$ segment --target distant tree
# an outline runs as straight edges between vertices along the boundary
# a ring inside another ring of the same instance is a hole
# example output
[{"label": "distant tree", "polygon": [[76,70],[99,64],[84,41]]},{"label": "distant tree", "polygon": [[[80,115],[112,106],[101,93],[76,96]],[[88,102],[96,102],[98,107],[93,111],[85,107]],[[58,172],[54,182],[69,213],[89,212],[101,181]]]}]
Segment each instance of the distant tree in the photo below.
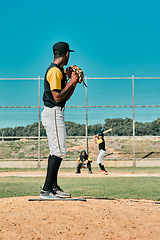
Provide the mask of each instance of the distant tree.
[{"label": "distant tree", "polygon": [[95,135],[102,129],[102,125],[100,124],[96,124],[94,125],[89,125],[88,128],[88,135],[91,136]]},{"label": "distant tree", "polygon": [[[88,136],[92,136],[98,133],[102,128],[103,127],[103,130],[107,130],[107,129],[111,128],[114,130],[106,135],[121,136],[132,136],[133,134],[133,120],[129,118],[121,119],[123,118],[115,118],[113,119],[105,119],[105,122],[103,126],[101,124],[97,124],[91,125],[88,126]],[[156,136],[160,136],[160,118],[158,118],[158,119],[152,122],[145,123],[139,122],[135,122],[135,135],[138,136],[145,136],[149,135]],[[38,136],[38,122],[32,124],[25,127],[21,126],[13,128],[1,128],[0,131],[5,131],[4,136],[20,136]],[[85,128],[86,128],[84,124],[78,124],[73,122],[67,121],[66,122],[66,131],[68,136],[85,136],[86,132],[85,133]],[[40,124],[40,135],[42,136],[46,136],[46,132],[44,127],[43,126],[41,122]]]}]

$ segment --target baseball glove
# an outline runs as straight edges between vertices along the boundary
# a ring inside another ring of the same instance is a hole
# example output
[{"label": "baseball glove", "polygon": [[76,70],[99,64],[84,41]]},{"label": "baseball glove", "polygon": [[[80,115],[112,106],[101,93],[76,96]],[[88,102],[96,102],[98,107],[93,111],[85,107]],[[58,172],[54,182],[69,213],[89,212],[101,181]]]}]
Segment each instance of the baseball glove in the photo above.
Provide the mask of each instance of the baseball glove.
[{"label": "baseball glove", "polygon": [[86,168],[88,163],[88,160],[85,160],[85,161],[81,163],[83,168]]},{"label": "baseball glove", "polygon": [[86,160],[82,163],[86,165],[88,162],[88,160]]},{"label": "baseball glove", "polygon": [[75,65],[70,65],[72,66],[67,67],[64,72],[65,72],[65,74],[69,77],[67,78],[71,78],[71,75],[73,71],[77,73],[75,74],[78,74],[79,77],[78,82],[81,83],[83,82],[83,84],[87,87],[85,83],[84,84],[84,74],[82,70],[82,69]]}]

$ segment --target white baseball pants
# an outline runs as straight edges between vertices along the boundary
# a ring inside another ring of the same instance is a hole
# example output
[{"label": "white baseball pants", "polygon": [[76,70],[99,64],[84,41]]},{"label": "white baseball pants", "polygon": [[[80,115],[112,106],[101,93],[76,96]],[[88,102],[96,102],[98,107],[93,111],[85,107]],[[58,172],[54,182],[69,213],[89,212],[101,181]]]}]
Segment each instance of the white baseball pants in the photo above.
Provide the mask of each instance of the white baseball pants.
[{"label": "white baseball pants", "polygon": [[102,159],[106,152],[107,151],[105,151],[101,149],[97,158],[97,162],[98,164],[101,163],[102,165]]},{"label": "white baseball pants", "polygon": [[42,120],[42,123],[46,131],[47,136],[48,140],[48,143],[50,151],[50,155],[54,155],[58,157],[64,158],[66,154],[66,130],[64,116],[63,110],[60,110],[63,108],[57,106],[52,108],[44,107],[44,111],[43,109],[41,116]]}]

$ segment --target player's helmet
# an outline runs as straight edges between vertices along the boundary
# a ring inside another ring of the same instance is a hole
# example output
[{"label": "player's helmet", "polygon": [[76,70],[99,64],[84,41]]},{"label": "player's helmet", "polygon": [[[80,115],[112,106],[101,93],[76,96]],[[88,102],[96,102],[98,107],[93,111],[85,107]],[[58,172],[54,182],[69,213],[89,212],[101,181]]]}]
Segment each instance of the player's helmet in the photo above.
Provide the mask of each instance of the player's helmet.
[{"label": "player's helmet", "polygon": [[84,153],[86,156],[86,152],[87,151],[83,150],[81,151],[81,155]]},{"label": "player's helmet", "polygon": [[102,136],[103,138],[104,135],[102,131],[101,130],[98,134],[98,136]]}]

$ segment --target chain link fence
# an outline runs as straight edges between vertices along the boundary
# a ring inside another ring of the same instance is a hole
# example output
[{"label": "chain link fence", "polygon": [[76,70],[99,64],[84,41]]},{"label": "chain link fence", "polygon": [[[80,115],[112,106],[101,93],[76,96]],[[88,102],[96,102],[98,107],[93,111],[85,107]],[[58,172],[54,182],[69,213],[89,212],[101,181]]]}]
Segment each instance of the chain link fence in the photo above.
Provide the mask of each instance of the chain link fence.
[{"label": "chain link fence", "polygon": [[[84,147],[94,160],[98,153],[98,149],[93,142],[93,137],[88,136],[88,127],[93,124],[105,125],[105,119],[124,118],[132,119],[132,136],[113,136],[109,135],[105,136],[106,144],[106,155],[103,160],[110,161],[130,161],[132,166],[137,166],[138,162],[146,160],[155,161],[159,161],[160,145],[160,136],[136,136],[135,125],[137,121],[144,122],[153,121],[158,118],[160,110],[159,100],[160,96],[159,89],[160,81],[160,77],[127,77],[93,78],[85,76],[85,81],[88,87],[87,88],[79,87],[72,98],[71,105],[66,105],[65,115],[66,121],[78,122],[85,125],[85,136],[67,136],[67,154],[65,161],[74,160],[78,157],[79,151]],[[1,145],[1,155],[0,160],[4,162],[12,160],[17,161],[36,161],[38,167],[43,166],[42,162],[46,160],[49,152],[46,137],[41,136],[41,112],[43,108],[42,96],[43,90],[43,78],[38,77],[36,78],[0,78],[1,92],[0,121],[1,137],[0,135]],[[20,126],[28,125],[35,122],[39,123],[38,124],[37,136],[5,136],[5,127]],[[17,85],[15,92],[12,92],[12,86],[14,90]],[[19,139],[19,141],[14,141],[14,146],[12,140]]]}]

